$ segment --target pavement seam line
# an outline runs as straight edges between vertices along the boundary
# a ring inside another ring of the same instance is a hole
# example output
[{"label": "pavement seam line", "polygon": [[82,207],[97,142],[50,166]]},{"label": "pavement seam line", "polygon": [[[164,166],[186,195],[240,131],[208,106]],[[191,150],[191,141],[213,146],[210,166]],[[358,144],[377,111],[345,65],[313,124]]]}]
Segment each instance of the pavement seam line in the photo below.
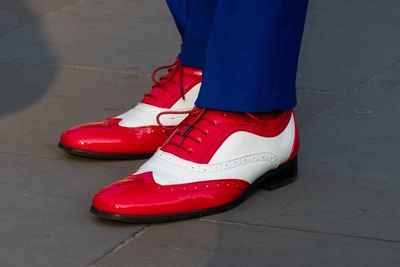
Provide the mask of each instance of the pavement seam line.
[{"label": "pavement seam line", "polygon": [[88,265],[87,267],[94,267],[119,251],[125,247],[132,241],[147,231],[147,230],[151,225],[152,224],[148,224],[141,228],[133,234],[129,236],[107,251],[95,260]]},{"label": "pavement seam line", "polygon": [[342,92],[336,92],[328,90],[323,90],[307,87],[297,87],[297,90],[300,91],[307,93],[311,93],[327,95],[333,95],[342,96],[346,93]]},{"label": "pavement seam line", "polygon": [[351,239],[355,239],[371,241],[376,241],[386,243],[396,243],[400,244],[400,240],[394,240],[382,238],[364,236],[360,235],[355,235],[339,233],[314,230],[310,230],[293,227],[277,226],[273,225],[257,224],[242,222],[238,222],[223,220],[203,219],[199,219],[199,221],[209,222],[213,223],[226,224],[240,226],[253,227],[268,228],[272,229],[292,231],[297,232],[313,234],[330,236],[346,238]]},{"label": "pavement seam line", "polygon": [[16,59],[0,58],[0,62],[5,62],[19,64],[36,65],[50,67],[57,67],[75,69],[104,72],[113,73],[129,74],[133,74],[139,76],[144,75],[138,72],[120,69],[109,69],[94,67],[78,65],[67,64],[63,64],[45,63],[32,61],[20,60]]}]

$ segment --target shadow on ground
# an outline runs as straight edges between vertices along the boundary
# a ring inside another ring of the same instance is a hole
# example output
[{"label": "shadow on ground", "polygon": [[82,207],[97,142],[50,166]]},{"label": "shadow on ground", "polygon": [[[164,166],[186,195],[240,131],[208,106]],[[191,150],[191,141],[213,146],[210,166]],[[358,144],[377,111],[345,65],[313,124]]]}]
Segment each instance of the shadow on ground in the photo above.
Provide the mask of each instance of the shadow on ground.
[{"label": "shadow on ground", "polygon": [[[45,95],[57,72],[57,68],[53,66],[57,64],[57,57],[46,37],[46,33],[41,24],[40,19],[40,4],[36,8],[32,5],[32,1],[16,0],[0,0],[0,71],[2,79],[0,79],[0,117],[23,110],[32,105]],[[30,49],[35,52],[35,47],[41,48],[41,53],[45,53],[49,60],[47,64],[54,65],[50,68],[38,68],[35,62],[31,62],[27,61],[22,58],[16,59],[15,55],[21,50]],[[17,38],[6,38],[12,32]],[[28,33],[32,38],[21,38]]]}]

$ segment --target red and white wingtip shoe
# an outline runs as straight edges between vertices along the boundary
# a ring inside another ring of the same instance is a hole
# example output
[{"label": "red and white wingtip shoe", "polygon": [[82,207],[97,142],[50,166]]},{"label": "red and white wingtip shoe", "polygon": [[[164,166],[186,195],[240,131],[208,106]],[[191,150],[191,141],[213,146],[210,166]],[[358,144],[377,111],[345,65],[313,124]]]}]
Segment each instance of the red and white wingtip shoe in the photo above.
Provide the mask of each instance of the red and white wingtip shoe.
[{"label": "red and white wingtip shoe", "polygon": [[170,221],[214,214],[230,209],[241,203],[258,186],[268,190],[272,190],[292,182],[297,171],[297,153],[299,146],[299,138],[294,113],[290,111],[277,114],[256,114],[227,112],[195,108],[166,142],[147,162],[131,175],[104,188],[94,196],[91,209],[92,213],[104,218],[121,221],[142,223]]},{"label": "red and white wingtip shoe", "polygon": [[[155,84],[150,92],[146,94],[141,102],[132,109],[120,115],[108,118],[103,121],[85,124],[74,127],[64,132],[61,137],[59,145],[62,149],[71,154],[85,157],[101,159],[126,159],[143,158],[151,156],[168,138],[172,131],[167,131],[157,124],[156,118],[159,113],[166,112],[192,109],[200,88],[202,76],[202,71],[196,68],[184,66],[177,60],[174,64],[158,68],[153,73],[152,78]],[[162,118],[162,123],[171,127],[172,129],[178,125],[187,115],[183,114],[171,114]],[[168,73],[157,81],[155,77],[158,71],[164,69],[168,69]]]}]

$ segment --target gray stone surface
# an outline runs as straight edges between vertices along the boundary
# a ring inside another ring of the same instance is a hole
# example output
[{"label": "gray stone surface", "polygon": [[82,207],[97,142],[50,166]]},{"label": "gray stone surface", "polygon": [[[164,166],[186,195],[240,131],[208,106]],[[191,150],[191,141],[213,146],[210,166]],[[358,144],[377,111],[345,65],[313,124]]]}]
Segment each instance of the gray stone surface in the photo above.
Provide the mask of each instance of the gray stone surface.
[{"label": "gray stone surface", "polygon": [[50,1],[46,0],[37,0],[33,1],[23,0],[2,0],[0,3],[0,18],[1,22],[0,27],[0,34],[3,34],[16,28],[21,27],[28,23],[38,19],[43,16],[50,14],[79,1],[80,0],[54,0]]},{"label": "gray stone surface", "polygon": [[285,188],[272,192],[259,192],[241,206],[230,212],[215,216],[214,220],[219,220],[252,224],[262,224],[297,229],[380,239],[396,242],[400,242],[400,232],[398,228],[400,216],[399,206],[400,202],[400,171],[397,160],[397,150],[400,146],[399,135],[400,126],[396,123],[399,119],[400,103],[394,96],[400,92],[400,64],[396,64],[385,72],[362,86],[350,92],[331,109],[326,111],[302,127],[302,147],[300,155],[300,174],[297,182]]},{"label": "gray stone surface", "polygon": [[39,62],[44,64],[73,65],[104,69],[111,69],[131,71],[150,70],[160,63],[170,63],[174,58],[180,46],[179,38],[173,22],[164,1],[160,0],[150,2],[142,0],[140,1],[120,0],[113,2],[106,0],[84,0],[54,13],[48,15],[39,20],[0,37],[0,59],[4,58],[16,60]]},{"label": "gray stone surface", "polygon": [[0,230],[0,266],[396,266],[400,265],[400,229],[400,188],[398,163],[400,98],[400,19],[397,15],[400,5],[397,0],[367,1],[344,1],[322,0],[311,1],[302,51],[298,80],[299,105],[297,111],[301,127],[302,143],[299,178],[296,183],[272,192],[258,191],[242,205],[232,211],[202,219],[158,225],[133,225],[108,222],[94,218],[88,211],[92,195],[101,187],[127,174],[143,161],[99,161],[76,158],[65,154],[56,147],[60,132],[75,124],[96,120],[124,111],[138,101],[150,85],[149,74],[154,67],[172,61],[179,46],[179,38],[164,1],[126,0],[2,0],[0,6],[0,220],[3,224]]},{"label": "gray stone surface", "polygon": [[400,2],[396,0],[384,0],[376,1],[354,0],[350,1],[340,0],[315,0],[310,2],[308,18],[304,39],[300,65],[298,86],[304,88],[340,92],[344,92],[358,85],[397,60],[400,56],[400,38],[398,31],[400,24],[397,13],[400,8]]},{"label": "gray stone surface", "polygon": [[0,212],[0,220],[2,224],[0,232],[0,266],[84,266],[100,255],[107,252],[109,248],[116,245],[122,240],[138,230],[143,226],[101,222],[90,215],[89,210],[91,197],[99,188],[101,184],[111,183],[113,177],[121,177],[128,172],[128,168],[90,164],[80,161],[45,159],[37,157],[14,155],[7,153],[0,153],[1,169],[0,173],[1,179],[0,193],[1,197]]},{"label": "gray stone surface", "polygon": [[363,239],[312,232],[307,232],[283,228],[232,223],[221,223],[204,219],[200,221],[191,221],[159,225],[155,225],[144,229],[122,248],[113,254],[98,261],[95,265],[103,267],[110,266],[116,267],[125,266],[134,259],[134,266],[213,266],[218,267],[227,266],[280,266],[284,267],[297,266],[398,266],[400,262],[398,255],[400,243],[389,243],[367,239]]}]

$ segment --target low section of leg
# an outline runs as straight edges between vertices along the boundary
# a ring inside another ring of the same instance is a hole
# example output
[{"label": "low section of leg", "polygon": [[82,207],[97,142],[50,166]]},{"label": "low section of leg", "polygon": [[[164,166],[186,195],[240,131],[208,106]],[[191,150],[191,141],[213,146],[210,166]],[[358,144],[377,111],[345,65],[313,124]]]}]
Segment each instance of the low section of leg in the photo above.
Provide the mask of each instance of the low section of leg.
[{"label": "low section of leg", "polygon": [[179,57],[183,65],[200,68],[204,68],[204,63],[208,38],[213,21],[215,10],[218,0],[168,0],[167,2],[182,38],[183,44],[183,48]]},{"label": "low section of leg", "polygon": [[308,0],[272,0],[268,1],[262,0],[219,0],[216,10],[206,50],[207,54],[205,62],[203,83],[196,105],[200,107],[230,111],[249,112],[264,112],[289,110],[296,105],[295,85],[299,51],[303,32]]}]

